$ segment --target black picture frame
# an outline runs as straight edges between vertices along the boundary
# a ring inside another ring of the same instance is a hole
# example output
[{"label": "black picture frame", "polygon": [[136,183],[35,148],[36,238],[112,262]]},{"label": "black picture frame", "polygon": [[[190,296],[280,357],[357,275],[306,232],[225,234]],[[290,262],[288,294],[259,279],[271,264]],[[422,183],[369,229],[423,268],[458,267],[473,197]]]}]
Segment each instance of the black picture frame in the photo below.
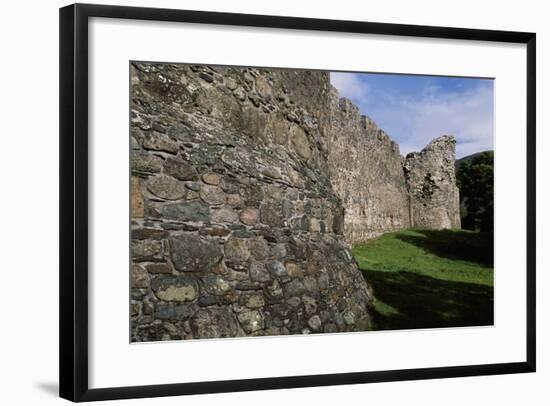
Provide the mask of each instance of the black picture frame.
[{"label": "black picture frame", "polygon": [[[60,296],[60,352],[60,396],[74,402],[228,392],[411,380],[534,372],[536,367],[536,291],[535,287],[536,269],[535,158],[536,104],[536,33],[393,24],[243,14],[82,4],[75,4],[60,8],[60,272],[59,276]],[[526,44],[527,54],[526,76],[527,84],[527,238],[525,242],[527,255],[526,354],[522,362],[333,374],[301,376],[287,376],[251,379],[89,389],[88,383],[88,170],[88,20],[92,17],[162,21],[219,25],[308,30],[480,41],[489,41]]]}]

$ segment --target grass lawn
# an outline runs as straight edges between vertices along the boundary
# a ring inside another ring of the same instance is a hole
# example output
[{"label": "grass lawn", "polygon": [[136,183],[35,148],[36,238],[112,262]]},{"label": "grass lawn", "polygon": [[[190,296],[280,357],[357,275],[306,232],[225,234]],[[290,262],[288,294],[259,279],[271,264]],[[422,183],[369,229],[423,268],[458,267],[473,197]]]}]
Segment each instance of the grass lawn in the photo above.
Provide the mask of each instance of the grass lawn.
[{"label": "grass lawn", "polygon": [[353,254],[374,294],[373,309],[373,329],[378,330],[493,325],[493,246],[477,233],[464,230],[406,230],[387,234],[353,248]]}]

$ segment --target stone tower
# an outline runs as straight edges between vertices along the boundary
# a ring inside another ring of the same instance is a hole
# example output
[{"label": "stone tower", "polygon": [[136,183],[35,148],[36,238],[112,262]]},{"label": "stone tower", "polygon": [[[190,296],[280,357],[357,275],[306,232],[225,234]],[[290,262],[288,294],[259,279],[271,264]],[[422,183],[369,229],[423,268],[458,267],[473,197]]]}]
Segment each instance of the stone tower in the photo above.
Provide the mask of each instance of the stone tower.
[{"label": "stone tower", "polygon": [[451,136],[441,136],[433,141],[421,151],[408,154],[404,163],[405,176],[410,200],[410,213],[411,225],[416,228],[439,229],[460,228],[460,212],[459,191],[456,185],[455,172],[455,138]]},{"label": "stone tower", "polygon": [[327,145],[330,131],[331,92],[329,74],[325,72],[135,63],[131,67],[131,180],[132,341],[142,341],[355,331],[366,330],[369,324],[367,283],[359,271],[344,237],[343,206],[330,181]]}]

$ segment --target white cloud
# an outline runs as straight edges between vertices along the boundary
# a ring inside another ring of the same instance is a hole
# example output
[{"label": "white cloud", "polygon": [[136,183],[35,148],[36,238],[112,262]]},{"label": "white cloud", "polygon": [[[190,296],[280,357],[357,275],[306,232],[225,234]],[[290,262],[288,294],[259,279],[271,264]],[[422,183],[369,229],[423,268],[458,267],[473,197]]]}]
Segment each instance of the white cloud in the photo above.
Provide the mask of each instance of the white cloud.
[{"label": "white cloud", "polygon": [[448,93],[439,89],[433,90],[417,99],[405,98],[378,108],[372,112],[381,123],[390,123],[389,133],[400,143],[403,154],[421,149],[434,138],[444,134],[451,134],[457,137],[457,158],[484,150],[493,149],[493,95],[492,86],[479,86],[465,91]]},{"label": "white cloud", "polygon": [[348,98],[359,104],[366,103],[369,92],[367,84],[360,80],[360,75],[356,74],[341,72],[330,72],[330,79],[333,86],[338,89],[340,96]]},{"label": "white cloud", "polygon": [[484,82],[479,82],[478,86],[457,89],[452,91],[436,86],[428,86],[417,94],[409,93],[402,95],[394,90],[390,92],[372,85],[370,87],[360,79],[361,74],[331,73],[331,82],[339,90],[340,94],[353,100],[364,114],[370,117],[400,145],[400,150],[403,155],[413,151],[419,151],[435,138],[444,134],[453,134],[457,139],[457,157],[461,157],[484,150],[493,149],[494,144],[493,133],[493,87]]}]

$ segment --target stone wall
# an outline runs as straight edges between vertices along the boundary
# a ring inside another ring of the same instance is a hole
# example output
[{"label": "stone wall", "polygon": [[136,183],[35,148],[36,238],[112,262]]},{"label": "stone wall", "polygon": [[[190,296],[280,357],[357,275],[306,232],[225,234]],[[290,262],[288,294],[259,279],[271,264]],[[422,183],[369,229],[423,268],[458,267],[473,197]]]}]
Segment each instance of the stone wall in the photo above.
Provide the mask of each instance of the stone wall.
[{"label": "stone wall", "polygon": [[344,98],[339,98],[336,90],[332,88],[330,110],[327,127],[329,131],[328,138],[328,157],[330,177],[335,191],[342,200],[345,210],[344,223],[346,239],[352,245],[363,242],[387,232],[407,228],[443,229],[460,227],[459,194],[455,177],[455,139],[451,136],[444,136],[434,139],[423,151],[408,154],[406,159],[401,155],[397,144],[368,117],[360,114],[358,108],[350,101]]},{"label": "stone wall", "polygon": [[406,156],[404,167],[410,199],[410,213],[411,223],[417,228],[439,229],[460,228],[460,206],[459,191],[456,185],[455,172],[455,139],[451,136],[443,136],[434,140],[420,152],[411,153]]},{"label": "stone wall", "polygon": [[367,330],[369,323],[369,291],[351,253],[350,246],[389,231],[412,227],[445,228],[460,226],[458,196],[454,174],[454,138],[445,136],[435,140],[422,151],[402,158],[397,144],[349,101],[338,97],[327,72],[136,63],[131,66],[131,225],[132,287],[131,291],[132,341],[146,341]]},{"label": "stone wall", "polygon": [[367,284],[358,269],[344,238],[344,208],[330,181],[328,153],[332,99],[328,73],[321,72],[134,63],[131,68],[131,341],[146,341],[366,330],[369,324]]},{"label": "stone wall", "polygon": [[386,232],[410,227],[409,204],[406,181],[403,169],[403,158],[400,154],[398,145],[369,118],[360,115],[357,107],[345,98],[338,98],[338,93],[334,89],[331,95],[329,150],[328,161],[333,187],[342,200],[345,208],[345,233],[348,242],[352,244],[363,242]]}]

